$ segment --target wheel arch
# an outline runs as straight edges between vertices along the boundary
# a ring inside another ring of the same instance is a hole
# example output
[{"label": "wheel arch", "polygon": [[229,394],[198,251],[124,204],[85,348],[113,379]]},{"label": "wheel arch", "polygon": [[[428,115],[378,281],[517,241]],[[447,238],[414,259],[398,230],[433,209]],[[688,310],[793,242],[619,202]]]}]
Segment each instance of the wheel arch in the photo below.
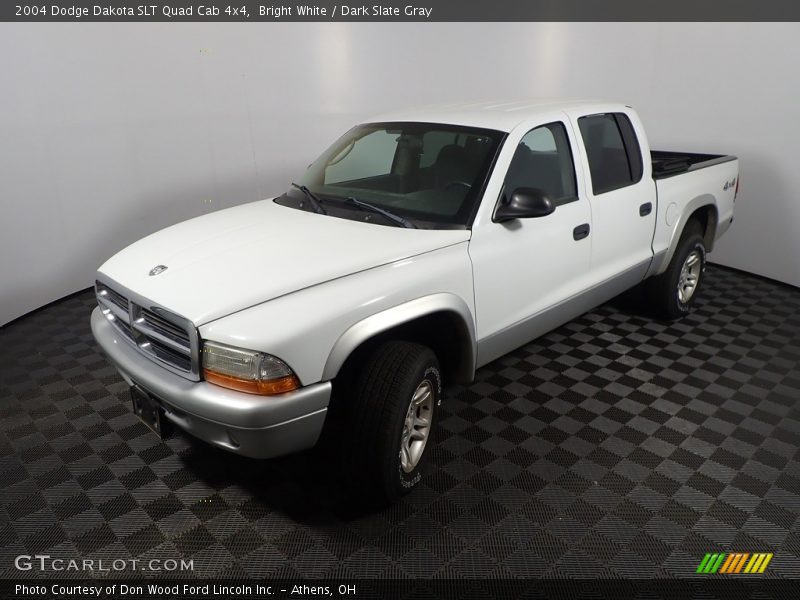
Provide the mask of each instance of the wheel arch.
[{"label": "wheel arch", "polygon": [[718,210],[715,197],[710,194],[703,194],[689,201],[684,209],[680,220],[673,231],[668,248],[657,268],[653,270],[651,274],[659,274],[664,272],[668,266],[677,248],[688,223],[694,220],[699,222],[703,232],[704,244],[708,253],[713,249],[718,223]]},{"label": "wheel arch", "polygon": [[457,382],[470,382],[474,377],[476,354],[475,325],[472,313],[464,300],[451,293],[440,293],[427,296],[381,311],[350,326],[337,340],[328,356],[323,372],[323,380],[335,379],[339,374],[377,344],[390,339],[400,339],[424,344],[431,348],[437,356],[443,371],[449,380]]}]

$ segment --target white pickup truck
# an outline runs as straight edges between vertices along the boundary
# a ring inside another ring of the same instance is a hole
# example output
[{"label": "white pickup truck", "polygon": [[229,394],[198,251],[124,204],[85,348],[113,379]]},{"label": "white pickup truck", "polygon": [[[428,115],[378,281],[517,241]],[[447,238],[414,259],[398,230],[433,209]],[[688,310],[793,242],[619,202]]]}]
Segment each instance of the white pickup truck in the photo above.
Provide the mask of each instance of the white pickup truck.
[{"label": "white pickup truck", "polygon": [[311,448],[325,430],[341,453],[343,472],[367,496],[386,501],[394,500],[420,481],[425,448],[435,424],[444,382],[471,382],[476,369],[640,283],[663,318],[677,318],[690,310],[702,281],[707,253],[731,224],[739,174],[735,156],[650,151],[638,114],[626,105],[594,102],[517,102],[442,107],[384,116],[352,128],[323,153],[284,195],[205,215],[155,233],[122,250],[99,268],[96,278],[97,307],[90,320],[96,340],[131,387],[134,411],[161,436],[171,423],[213,445],[249,457],[266,458]]}]

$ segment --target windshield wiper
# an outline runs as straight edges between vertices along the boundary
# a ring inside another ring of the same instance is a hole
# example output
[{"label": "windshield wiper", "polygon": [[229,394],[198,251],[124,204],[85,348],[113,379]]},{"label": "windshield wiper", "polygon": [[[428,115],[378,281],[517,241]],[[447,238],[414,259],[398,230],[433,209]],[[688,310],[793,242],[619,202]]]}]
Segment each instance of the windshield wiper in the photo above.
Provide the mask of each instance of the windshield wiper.
[{"label": "windshield wiper", "polygon": [[396,224],[408,228],[418,228],[411,222],[403,217],[386,210],[379,207],[363,201],[351,196],[342,199],[346,202],[354,205],[360,208],[368,210],[381,215]]},{"label": "windshield wiper", "polygon": [[304,193],[313,208],[315,213],[327,215],[327,211],[323,208],[319,198],[305,185],[300,185],[292,181],[291,185],[299,190]]}]

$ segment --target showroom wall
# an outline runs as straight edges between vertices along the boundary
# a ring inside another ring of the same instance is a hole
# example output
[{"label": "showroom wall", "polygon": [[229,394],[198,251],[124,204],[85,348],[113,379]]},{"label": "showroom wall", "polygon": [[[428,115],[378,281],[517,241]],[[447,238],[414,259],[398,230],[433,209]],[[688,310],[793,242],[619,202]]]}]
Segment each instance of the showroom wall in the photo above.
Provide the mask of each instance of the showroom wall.
[{"label": "showroom wall", "polygon": [[743,159],[742,182],[735,226],[711,257],[715,261],[800,286],[800,255],[797,142],[800,137],[800,81],[795,75],[800,43],[795,24],[621,24],[611,23],[501,24],[103,24],[0,24],[0,325],[64,295],[92,285],[94,270],[106,257],[146,234],[192,216],[280,193],[333,138],[357,121],[379,111],[434,102],[561,95],[624,100],[639,109],[653,145],[659,148],[736,153]]}]

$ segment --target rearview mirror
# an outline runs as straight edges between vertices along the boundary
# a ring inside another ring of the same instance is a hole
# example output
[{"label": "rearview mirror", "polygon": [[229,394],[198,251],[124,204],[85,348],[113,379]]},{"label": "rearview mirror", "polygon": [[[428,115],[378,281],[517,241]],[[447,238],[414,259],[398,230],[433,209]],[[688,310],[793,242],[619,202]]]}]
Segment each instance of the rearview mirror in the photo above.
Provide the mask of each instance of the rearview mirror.
[{"label": "rearview mirror", "polygon": [[522,218],[533,218],[546,216],[554,212],[555,205],[546,192],[538,188],[516,188],[512,194],[508,203],[500,204],[495,211],[494,220],[497,222],[505,222],[511,220]]}]

